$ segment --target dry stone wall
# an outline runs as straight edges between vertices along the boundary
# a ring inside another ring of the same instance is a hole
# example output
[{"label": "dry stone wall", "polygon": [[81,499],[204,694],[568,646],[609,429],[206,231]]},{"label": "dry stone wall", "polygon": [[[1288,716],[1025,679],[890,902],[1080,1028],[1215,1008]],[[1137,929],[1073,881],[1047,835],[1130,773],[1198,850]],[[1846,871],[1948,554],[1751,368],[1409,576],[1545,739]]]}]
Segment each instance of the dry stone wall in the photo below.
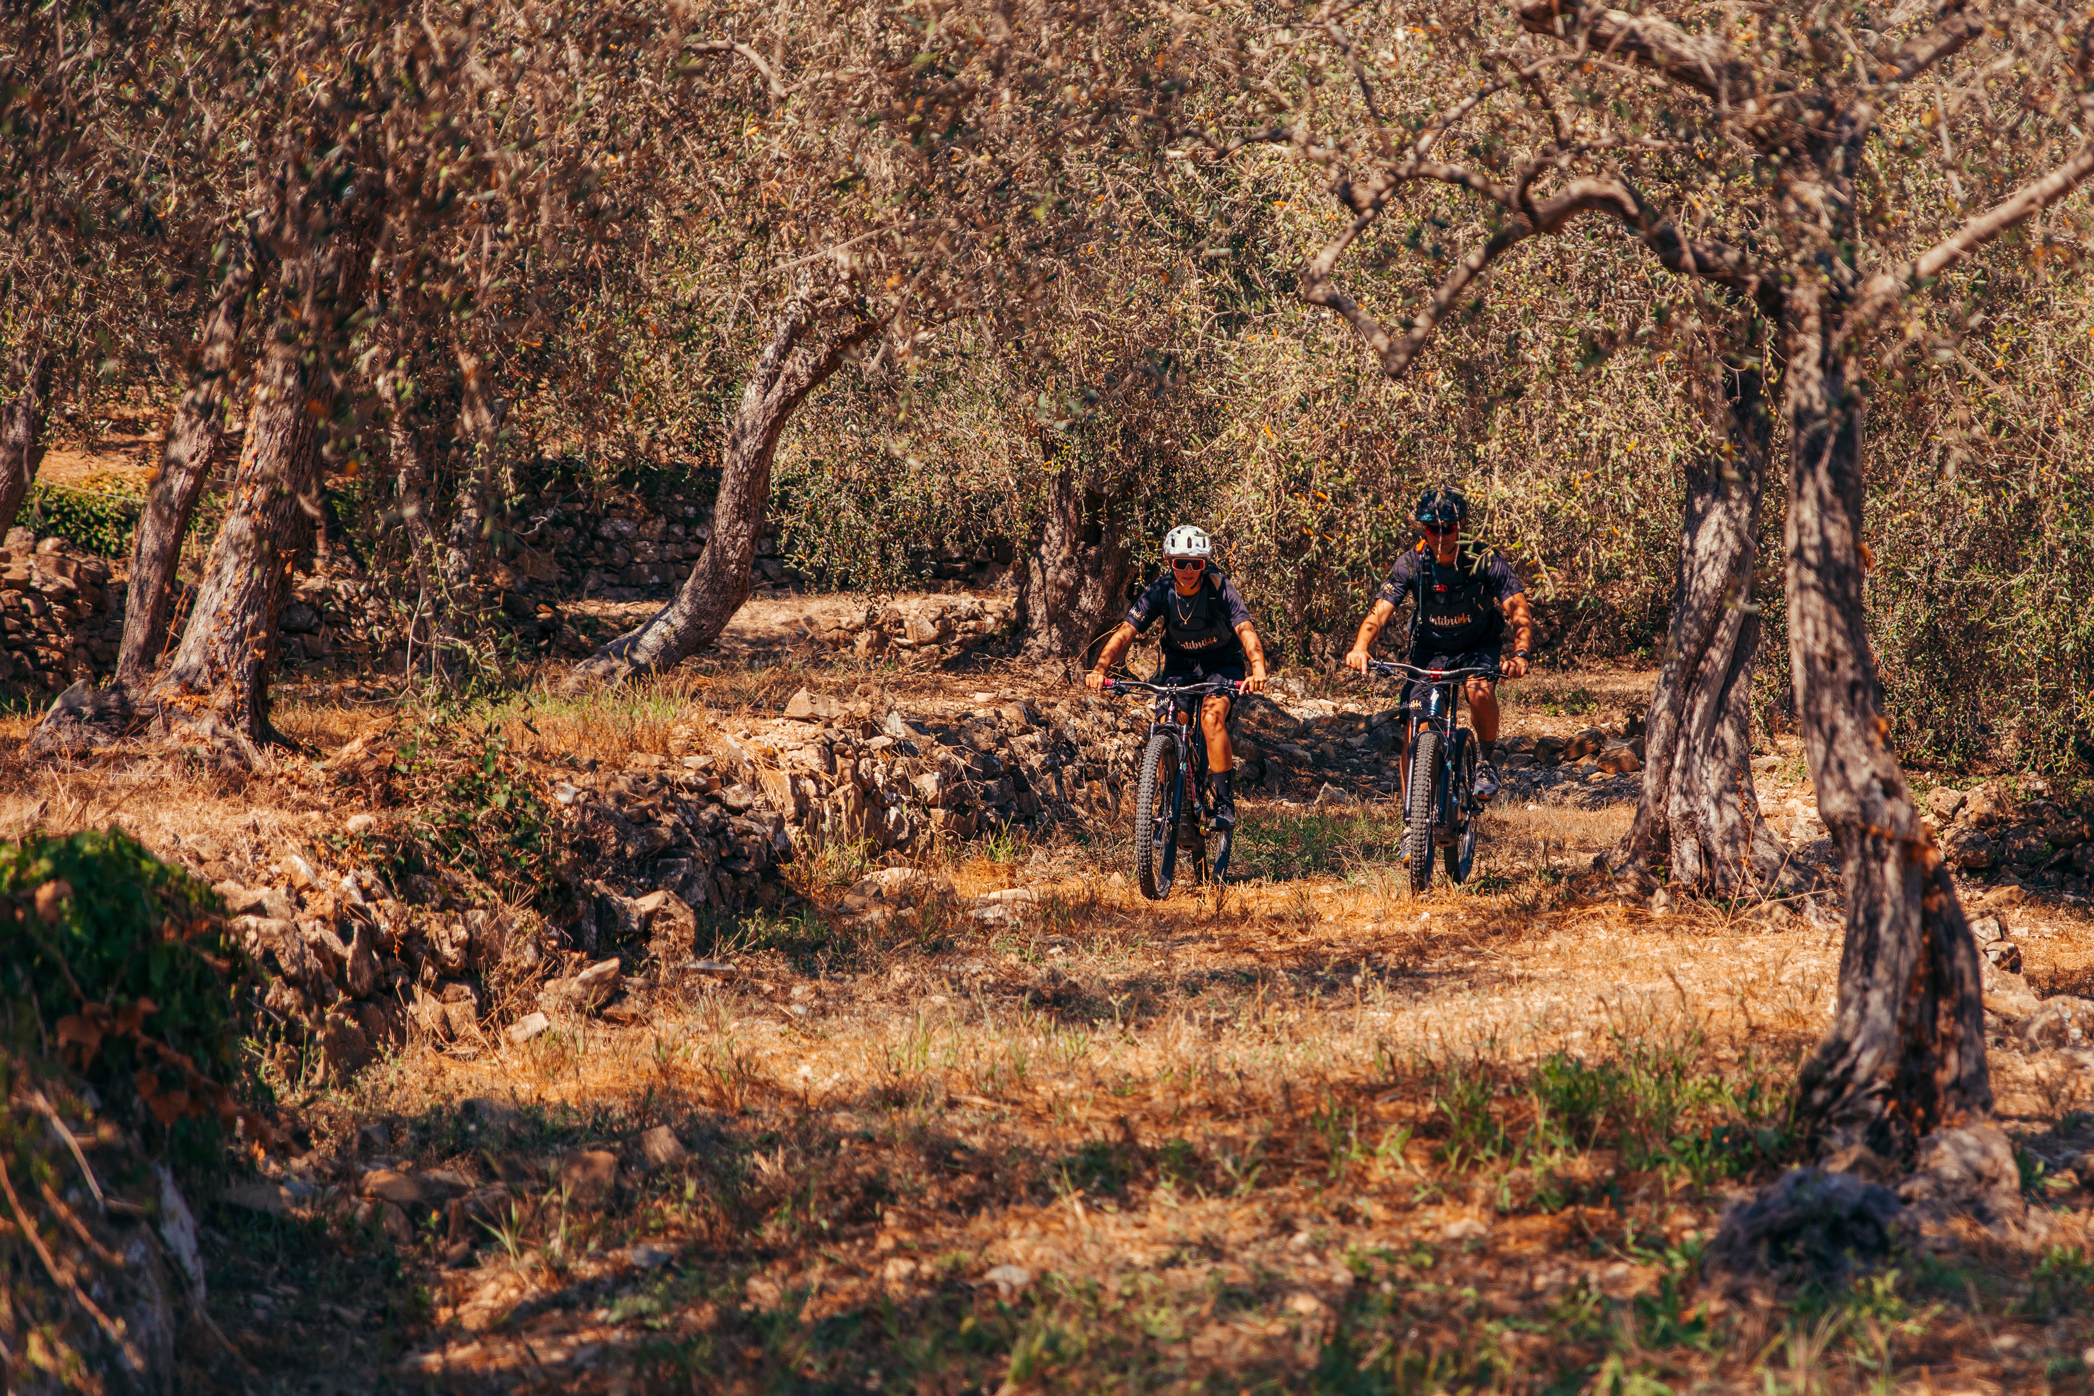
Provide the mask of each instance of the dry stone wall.
[{"label": "dry stone wall", "polygon": [[[511,531],[505,537],[498,581],[505,591],[539,595],[549,585],[571,598],[634,601],[659,599],[683,581],[710,536],[711,505],[693,494],[669,492],[649,497],[625,490],[597,503],[575,498],[570,492],[548,491],[512,506]],[[970,549],[934,544],[923,549],[915,570],[921,583],[989,585],[999,578],[1010,559],[987,545]],[[789,566],[780,538],[770,532],[758,537],[751,580],[758,589],[804,584],[807,580]]]},{"label": "dry stone wall", "polygon": [[0,690],[53,692],[80,678],[91,678],[113,670],[123,622],[123,591],[113,585],[108,561],[76,549],[55,537],[39,541],[25,529],[11,529],[0,552]]},{"label": "dry stone wall", "polygon": [[1927,793],[1928,810],[1940,830],[1940,842],[1951,867],[1968,880],[2065,893],[2068,899],[2086,897],[2094,870],[2094,792],[2070,794],[2039,780],[2016,785],[2005,781],[1990,781],[1962,790],[1944,786]]},{"label": "dry stone wall", "polygon": [[[589,654],[603,637],[575,624],[566,611],[575,602],[667,601],[684,579],[710,536],[710,506],[694,495],[621,493],[598,505],[554,491],[519,500],[497,540],[491,603],[524,651],[571,658]],[[0,691],[53,694],[76,680],[104,681],[113,671],[125,615],[124,561],[95,555],[56,535],[40,538],[17,527],[0,550]],[[280,625],[279,657],[287,668],[357,673],[398,672],[408,660],[403,613],[335,547],[313,571],[297,573]],[[815,646],[930,660],[946,657],[1001,631],[1011,615],[1009,598],[933,596],[870,608],[850,624],[809,631],[801,637]],[[1005,570],[989,550],[927,549],[920,572],[925,589],[993,584]],[[802,587],[806,580],[789,569],[775,534],[759,538],[750,580],[757,596]]]},{"label": "dry stone wall", "polygon": [[[534,1002],[635,1003],[645,981],[619,972],[576,990],[579,976],[621,952],[636,965],[679,968],[694,955],[701,917],[734,917],[780,896],[778,866],[794,852],[783,819],[752,789],[725,788],[702,773],[580,772],[552,787],[561,826],[556,835],[587,879],[577,890],[580,916],[561,926],[502,905],[465,880],[449,874],[381,874],[380,856],[393,846],[399,812],[357,813],[344,819],[345,843],[283,852],[265,861],[230,854],[210,836],[178,841],[167,854],[213,885],[244,944],[269,976],[263,1007],[284,1034],[290,1072],[313,1066],[339,1077],[417,1031],[468,1054],[494,1045],[494,1033]],[[316,1049],[314,1062],[295,1056],[302,1046]]]}]

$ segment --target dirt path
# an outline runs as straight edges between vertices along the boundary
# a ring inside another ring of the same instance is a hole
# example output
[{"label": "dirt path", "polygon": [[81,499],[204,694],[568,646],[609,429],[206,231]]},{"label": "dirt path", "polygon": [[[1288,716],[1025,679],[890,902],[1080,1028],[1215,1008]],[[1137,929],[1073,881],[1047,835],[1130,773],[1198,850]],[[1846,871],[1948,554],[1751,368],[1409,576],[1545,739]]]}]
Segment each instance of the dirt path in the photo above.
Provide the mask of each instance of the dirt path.
[{"label": "dirt path", "polygon": [[[303,1127],[297,1144],[201,1207],[217,1322],[273,1391],[354,1391],[390,1383],[488,1391],[1208,1389],[1586,1387],[1613,1371],[1617,1389],[1846,1389],[1868,1383],[1892,1324],[1897,1380],[1968,1390],[2025,1387],[2069,1370],[2093,1337],[2080,1297],[2094,1280],[2084,1253],[2094,1164],[2088,1053],[1994,1044],[1993,1076],[2049,1230],[1940,1261],[1907,1257],[1889,1285],[1770,1312],[1709,1308],[1695,1259],[1727,1204],[1798,1160],[1782,1121],[1787,1090],[1830,1012],[1840,946],[1836,921],[1767,906],[1658,915],[1605,899],[1583,870],[1626,826],[1636,780],[1525,770],[1491,818],[1470,886],[1411,897],[1377,760],[1335,743],[1273,796],[1246,799],[1234,883],[1148,903],[1129,888],[1127,831],[1101,819],[1047,843],[1001,842],[925,868],[933,881],[876,926],[844,899],[865,866],[827,853],[795,865],[810,910],[717,927],[699,952],[714,967],[655,976],[628,1021],[565,1014],[530,1041],[419,1042],[341,1087],[277,1086]],[[186,827],[253,850],[326,835],[329,813],[288,786],[77,771],[0,791],[0,821],[122,818],[157,843]],[[1647,674],[1571,674],[1508,687],[1507,737],[1556,737],[1625,720],[1647,690]],[[537,712],[541,740],[614,758],[697,710],[688,691]],[[2035,987],[2081,983],[2094,959],[2094,928],[2077,908],[2036,901],[2005,907]],[[960,708],[1030,693],[1023,673],[887,673],[889,691]],[[711,683],[739,724],[811,677],[798,670]],[[314,706],[284,715],[309,740],[339,744],[376,710]],[[381,1168],[426,1189],[392,1213],[362,1197]],[[1360,703],[1353,689],[1280,695],[1290,719]],[[779,634],[809,612],[795,600],[747,616],[753,634]],[[1313,802],[1326,778],[1354,802]]]},{"label": "dirt path", "polygon": [[[740,657],[759,652],[781,650],[803,640],[810,629],[817,633],[836,626],[856,623],[872,598],[858,593],[782,594],[754,595],[738,610],[711,651],[722,657]],[[595,620],[606,633],[617,634],[632,629],[658,612],[665,603],[577,600],[563,603],[563,610]],[[914,594],[905,594],[899,599],[914,599]]]}]

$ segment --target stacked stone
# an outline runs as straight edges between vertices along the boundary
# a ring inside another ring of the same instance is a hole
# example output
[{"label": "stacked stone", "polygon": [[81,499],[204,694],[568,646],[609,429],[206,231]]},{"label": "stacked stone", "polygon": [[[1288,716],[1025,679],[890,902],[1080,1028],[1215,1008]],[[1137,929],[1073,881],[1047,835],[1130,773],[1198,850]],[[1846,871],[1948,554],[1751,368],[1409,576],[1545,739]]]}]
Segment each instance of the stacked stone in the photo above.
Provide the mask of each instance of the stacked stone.
[{"label": "stacked stone", "polygon": [[[635,757],[642,768],[667,767],[744,783],[758,791],[804,842],[865,844],[876,850],[920,850],[940,839],[967,840],[1016,825],[1034,827],[1082,816],[1118,817],[1152,721],[1148,706],[1083,695],[1062,703],[1011,701],[887,708],[878,717],[870,700],[845,701],[802,690],[788,705],[784,716],[715,736],[704,753],[705,737],[695,725],[672,728],[669,755]],[[1263,777],[1266,766],[1247,730],[1238,742],[1239,768],[1251,782]]]},{"label": "stacked stone", "polygon": [[[627,499],[612,512],[597,515],[553,496],[519,505],[518,513],[531,527],[508,538],[496,579],[505,592],[529,595],[553,587],[583,598],[623,601],[654,599],[683,581],[710,536],[710,509],[702,503],[674,493],[655,500]],[[782,584],[787,578],[774,536],[759,539],[753,579],[760,584]]]},{"label": "stacked stone", "polygon": [[[512,514],[514,532],[507,536],[497,581],[508,594],[541,595],[549,586],[575,598],[631,601],[660,599],[685,579],[710,536],[712,516],[710,505],[675,492],[652,499],[629,494],[605,510],[589,510],[552,492],[538,499],[519,502]],[[968,549],[942,543],[912,554],[911,572],[923,583],[988,585],[1010,561],[1008,550],[985,544]],[[767,533],[757,538],[751,581],[757,587],[785,587],[804,580],[786,564],[779,538]],[[895,618],[889,636],[906,639],[906,618]],[[854,644],[860,631],[854,626],[840,643]]]},{"label": "stacked stone", "polygon": [[811,634],[818,643],[832,649],[848,649],[862,657],[891,656],[933,661],[951,656],[1001,634],[1012,618],[1016,600],[1001,596],[936,595],[871,605],[854,621]]},{"label": "stacked stone", "polygon": [[[776,898],[775,868],[794,855],[783,817],[754,786],[725,783],[706,760],[684,768],[586,772],[559,783],[553,792],[570,826],[571,847],[580,866],[592,871],[591,896],[574,935],[577,949],[588,953],[644,938],[652,941],[689,924],[701,908],[732,915]],[[687,956],[693,949],[687,937],[679,945],[657,945],[660,957]],[[637,903],[655,891],[669,893],[676,901],[635,908]]]},{"label": "stacked stone", "polygon": [[[664,600],[683,582],[710,536],[710,506],[674,493],[655,500],[625,498],[609,513],[591,512],[553,497],[522,503],[511,524],[529,527],[504,535],[490,579],[507,623],[525,645],[577,655],[592,651],[594,643],[563,623],[557,604],[563,597],[627,602]],[[110,562],[54,536],[38,541],[27,529],[15,529],[0,552],[0,685],[52,693],[78,678],[102,681],[112,674],[123,625],[124,589]],[[298,574],[280,622],[280,657],[285,666],[354,671],[397,668],[406,658],[388,615],[371,605],[373,588],[342,568]],[[1004,631],[1013,605],[1009,599],[943,595],[869,608],[858,622],[808,636],[812,642],[868,655],[914,655],[933,662]],[[928,585],[992,582],[1002,566],[990,549],[928,551],[919,570]],[[766,533],[757,543],[751,581],[757,589],[788,587],[802,580],[786,567],[777,537]]]},{"label": "stacked stone", "polygon": [[[177,844],[170,856],[210,883],[226,905],[231,928],[269,977],[263,1007],[276,1021],[316,1044],[331,1075],[353,1071],[416,1027],[435,1039],[475,1048],[492,1044],[488,1021],[497,1003],[519,986],[618,945],[643,940],[656,959],[674,967],[692,954],[698,906],[732,915],[776,898],[776,865],[792,856],[783,821],[753,790],[725,788],[701,771],[673,775],[629,774],[584,775],[554,791],[577,863],[595,877],[581,892],[581,915],[575,926],[557,928],[469,902],[469,889],[452,879],[404,875],[390,886],[369,868],[324,871],[297,852],[266,866],[226,857],[216,840],[200,836]],[[351,816],[346,829],[353,837],[382,833],[376,815]]]},{"label": "stacked stone", "polygon": [[123,592],[113,586],[107,561],[80,551],[54,537],[37,542],[26,528],[9,532],[6,548],[0,550],[0,686],[33,692],[56,692],[78,678],[93,678],[113,670],[123,623]]},{"label": "stacked stone", "polygon": [[369,670],[379,654],[384,638],[372,620],[368,603],[369,585],[350,577],[321,574],[299,574],[294,578],[291,596],[279,620],[281,660],[288,666],[327,665],[360,670]]},{"label": "stacked stone", "polygon": [[1964,791],[1938,786],[1927,795],[1928,810],[1941,830],[1940,842],[1951,867],[1972,879],[2085,896],[2094,868],[2094,792],[2070,798],[2037,780],[2026,783],[2019,794],[2005,782],[1988,782]]}]

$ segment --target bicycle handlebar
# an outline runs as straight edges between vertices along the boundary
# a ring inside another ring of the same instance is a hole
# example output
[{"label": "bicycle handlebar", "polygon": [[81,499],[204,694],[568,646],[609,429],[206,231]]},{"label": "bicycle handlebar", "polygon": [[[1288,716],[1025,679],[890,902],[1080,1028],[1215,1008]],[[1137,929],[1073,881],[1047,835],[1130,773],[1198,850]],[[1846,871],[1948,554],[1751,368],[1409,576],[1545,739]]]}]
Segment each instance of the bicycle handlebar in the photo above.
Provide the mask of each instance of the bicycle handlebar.
[{"label": "bicycle handlebar", "polygon": [[1503,674],[1498,666],[1477,666],[1439,670],[1428,670],[1402,663],[1369,658],[1370,671],[1391,677],[1406,676],[1436,682],[1471,676],[1482,676],[1502,680]]},{"label": "bicycle handlebar", "polygon": [[1130,692],[1140,690],[1166,696],[1201,694],[1240,693],[1242,687],[1238,681],[1216,678],[1188,685],[1163,685],[1128,679],[1106,679],[1102,686],[1104,692]]}]

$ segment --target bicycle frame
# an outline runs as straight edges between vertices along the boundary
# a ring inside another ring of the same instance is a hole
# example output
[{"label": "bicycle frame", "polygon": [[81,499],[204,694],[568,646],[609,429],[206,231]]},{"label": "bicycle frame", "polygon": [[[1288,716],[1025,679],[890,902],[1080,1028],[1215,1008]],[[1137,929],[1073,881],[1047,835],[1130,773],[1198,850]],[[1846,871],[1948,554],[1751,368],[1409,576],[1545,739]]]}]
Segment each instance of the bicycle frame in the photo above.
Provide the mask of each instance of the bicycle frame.
[{"label": "bicycle frame", "polygon": [[[1164,885],[1174,880],[1179,828],[1189,799],[1196,808],[1201,806],[1207,762],[1204,738],[1195,739],[1197,702],[1185,722],[1175,721],[1172,699],[1240,693],[1240,685],[1228,679],[1211,679],[1188,685],[1164,685],[1131,680],[1106,680],[1103,692],[1147,692],[1155,696],[1160,714],[1150,723],[1150,737],[1165,733],[1175,745],[1178,779],[1174,782],[1167,816],[1158,811],[1152,831],[1137,831],[1137,837],[1151,837]],[[1218,882],[1226,869],[1233,840],[1226,839],[1208,877]]]},{"label": "bicycle frame", "polygon": [[1370,660],[1370,671],[1386,676],[1402,677],[1423,688],[1423,694],[1414,691],[1406,705],[1404,809],[1411,808],[1411,783],[1420,778],[1416,762],[1410,760],[1419,732],[1430,729],[1443,735],[1437,763],[1439,770],[1425,773],[1427,780],[1441,776],[1434,813],[1435,847],[1449,846],[1456,838],[1461,825],[1481,811],[1470,789],[1456,789],[1462,783],[1453,778],[1461,768],[1463,746],[1476,738],[1459,724],[1459,713],[1468,677],[1502,678],[1501,671],[1494,666],[1433,670],[1388,661]]}]

